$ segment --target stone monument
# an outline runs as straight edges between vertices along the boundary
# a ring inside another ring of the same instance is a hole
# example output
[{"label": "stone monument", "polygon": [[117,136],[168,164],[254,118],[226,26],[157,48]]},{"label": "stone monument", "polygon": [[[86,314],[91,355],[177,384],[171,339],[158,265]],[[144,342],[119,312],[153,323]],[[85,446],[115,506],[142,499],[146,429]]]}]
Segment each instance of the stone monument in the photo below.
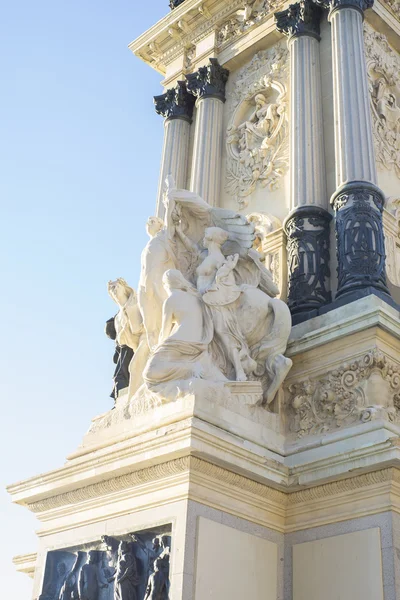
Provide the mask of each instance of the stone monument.
[{"label": "stone monument", "polygon": [[113,408],[94,418],[80,446],[58,470],[9,486],[12,499],[35,513],[41,522],[37,553],[15,557],[16,568],[33,576],[33,600],[244,600],[400,600],[400,9],[394,0],[305,0],[290,5],[280,0],[173,0],[166,16],[129,46],[135,55],[163,75],[163,93],[154,96],[155,111],[164,118],[164,145],[155,213],[147,222],[149,240],[142,253],[137,292],[120,277],[107,287],[119,310],[107,326],[107,333],[116,343]]}]

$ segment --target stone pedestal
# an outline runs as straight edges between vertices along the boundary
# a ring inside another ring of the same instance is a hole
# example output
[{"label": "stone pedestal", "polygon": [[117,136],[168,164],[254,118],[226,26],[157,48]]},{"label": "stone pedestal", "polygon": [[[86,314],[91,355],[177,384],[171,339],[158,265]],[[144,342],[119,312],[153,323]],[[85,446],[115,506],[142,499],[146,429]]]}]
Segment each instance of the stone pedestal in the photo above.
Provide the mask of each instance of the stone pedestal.
[{"label": "stone pedestal", "polygon": [[[394,600],[398,540],[400,500],[400,407],[399,312],[373,295],[294,327],[287,352],[295,364],[279,397],[280,414],[270,412],[261,405],[262,393],[260,383],[227,383],[219,395],[191,395],[129,419],[116,419],[105,426],[104,417],[96,418],[82,445],[60,469],[9,487],[13,500],[34,512],[40,520],[39,547],[34,566],[34,599],[41,596],[46,564],[52,552],[61,550],[69,552],[90,547],[102,548],[102,535],[124,540],[131,532],[146,540],[153,532],[171,536],[170,598],[202,600],[213,596],[240,600],[250,592],[252,599],[287,600],[303,597],[337,599]],[[18,557],[19,569],[33,573],[33,556]]]}]

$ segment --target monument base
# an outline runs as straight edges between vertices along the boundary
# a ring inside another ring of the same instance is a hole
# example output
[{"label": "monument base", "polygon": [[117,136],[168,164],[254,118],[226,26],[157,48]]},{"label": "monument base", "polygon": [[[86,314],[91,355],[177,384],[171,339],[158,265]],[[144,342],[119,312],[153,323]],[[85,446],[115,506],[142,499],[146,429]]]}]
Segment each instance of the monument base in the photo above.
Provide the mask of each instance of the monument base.
[{"label": "monument base", "polygon": [[[374,296],[353,303],[294,327],[287,351],[294,365],[275,403],[275,414],[263,406],[260,382],[225,383],[215,395],[196,392],[127,418],[128,396],[121,395],[114,410],[95,419],[81,446],[60,469],[9,487],[13,500],[34,512],[42,523],[37,556],[17,557],[17,568],[34,576],[33,598],[60,600],[56,574],[62,571],[55,558],[88,555],[89,549],[100,554],[99,564],[106,573],[113,561],[106,549],[131,539],[138,563],[137,600],[145,598],[147,581],[153,575],[148,566],[155,538],[161,540],[168,555],[169,597],[174,600],[201,600],[209,598],[276,600],[337,600],[400,600],[400,528],[399,313]],[[112,583],[98,592],[99,600],[113,600]],[[47,592],[49,578],[53,581],[53,596]]]}]

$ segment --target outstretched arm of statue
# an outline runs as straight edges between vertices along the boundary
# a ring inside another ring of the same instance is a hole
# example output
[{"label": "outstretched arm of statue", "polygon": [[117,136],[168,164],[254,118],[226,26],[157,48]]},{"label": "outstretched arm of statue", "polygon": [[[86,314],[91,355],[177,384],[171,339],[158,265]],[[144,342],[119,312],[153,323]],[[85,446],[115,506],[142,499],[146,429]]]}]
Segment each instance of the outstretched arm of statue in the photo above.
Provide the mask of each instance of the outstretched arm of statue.
[{"label": "outstretched arm of statue", "polygon": [[177,225],[176,224],[175,231],[187,251],[193,254],[198,255],[199,255],[200,251],[198,245],[185,235],[185,234],[182,229],[181,224]]}]

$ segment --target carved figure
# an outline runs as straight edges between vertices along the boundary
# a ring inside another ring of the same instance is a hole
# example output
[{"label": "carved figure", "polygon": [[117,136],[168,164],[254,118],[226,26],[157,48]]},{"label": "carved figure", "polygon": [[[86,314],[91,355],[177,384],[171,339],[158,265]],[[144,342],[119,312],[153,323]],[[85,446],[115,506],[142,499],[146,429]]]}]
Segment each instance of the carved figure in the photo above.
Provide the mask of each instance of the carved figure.
[{"label": "carved figure", "polygon": [[149,389],[168,398],[169,383],[173,390],[179,381],[195,378],[209,379],[215,381],[221,381],[226,379],[212,363],[211,358],[208,353],[208,349],[213,337],[213,324],[200,295],[190,282],[185,279],[179,270],[167,270],[163,277],[163,281],[168,297],[163,306],[163,312],[162,325],[158,345],[150,358],[143,375],[145,381]]},{"label": "carved figure", "polygon": [[[120,278],[114,281],[110,281],[108,285],[108,290],[111,297],[119,307],[119,311],[114,319],[114,323],[116,334],[116,341],[121,348],[121,354],[124,347],[130,348],[135,353],[133,358],[129,364],[129,394],[133,395],[142,383],[142,375],[143,369],[148,359],[149,350],[141,312],[139,306],[137,297],[134,289],[129,286],[124,279]],[[125,363],[125,368],[128,360],[129,352],[124,351]]]},{"label": "carved figure", "polygon": [[[162,317],[162,306],[167,296],[164,288],[162,284],[162,277],[166,270],[175,268],[175,257],[172,246],[170,233],[164,225],[162,220],[156,217],[149,217],[146,228],[150,239],[142,253],[141,260],[141,271],[138,294],[140,306],[148,341],[149,348],[153,348],[157,345],[159,332],[161,327]],[[166,219],[168,223],[170,215],[166,214]]]},{"label": "carved figure", "polygon": [[[205,223],[209,223],[210,207],[194,193],[170,188],[167,201],[174,207],[174,238],[179,239],[185,253],[191,255],[189,275],[195,280],[203,301],[208,307],[209,320],[213,322],[217,339],[224,358],[233,366],[235,379],[245,380],[251,372],[260,377],[265,377],[265,403],[271,402],[292,364],[290,360],[283,357],[291,327],[291,318],[287,306],[279,300],[273,299],[279,292],[272,279],[271,273],[264,267],[257,252],[250,251],[254,240],[253,228],[246,219],[230,211],[219,210],[214,221],[220,223],[222,227],[201,227]],[[199,235],[202,228],[204,233],[202,243]],[[228,259],[234,247],[237,251]],[[229,378],[229,369],[223,372]],[[216,360],[220,367],[224,361]],[[180,250],[177,243],[179,263]],[[186,281],[186,291],[190,284]],[[193,272],[193,265],[197,265]]]},{"label": "carved figure", "polygon": [[168,593],[167,582],[164,574],[162,570],[161,570],[163,562],[162,558],[156,558],[154,565],[154,572],[150,575],[147,588],[146,593],[144,600],[163,600],[168,598]]},{"label": "carved figure", "polygon": [[104,588],[108,586],[107,582],[101,579],[99,568],[99,553],[96,551],[89,551],[88,556],[88,561],[82,568],[79,575],[78,587],[79,591],[79,600],[98,600],[99,590],[100,588]]},{"label": "carved figure", "polygon": [[129,542],[122,541],[119,545],[118,554],[118,561],[115,575],[108,582],[115,581],[114,594],[114,600],[137,600],[136,586],[139,584],[139,579],[137,569],[136,560],[132,552]]},{"label": "carved figure", "polygon": [[116,341],[117,335],[115,328],[114,317],[113,317],[106,322],[105,333],[110,339],[115,341],[115,350],[113,358],[115,366],[116,364],[113,378],[114,382],[113,390],[110,395],[115,401],[120,391],[128,387],[130,377],[129,370],[129,366],[134,354],[133,350],[127,345],[122,346]]},{"label": "carved figure", "polygon": [[79,600],[78,581],[79,570],[81,566],[86,553],[79,551],[76,558],[75,562],[70,572],[67,576],[65,581],[60,591],[59,600]]},{"label": "carved figure", "polygon": [[[238,71],[233,81],[233,89],[227,100],[227,110],[229,117],[226,140],[227,154],[227,170],[226,191],[235,196],[242,209],[248,204],[248,197],[259,185],[273,190],[277,188],[283,175],[287,172],[289,164],[289,135],[287,111],[287,103],[288,51],[277,44],[273,49],[257,53],[249,64]],[[249,24],[259,13],[258,8],[250,19]]]}]

